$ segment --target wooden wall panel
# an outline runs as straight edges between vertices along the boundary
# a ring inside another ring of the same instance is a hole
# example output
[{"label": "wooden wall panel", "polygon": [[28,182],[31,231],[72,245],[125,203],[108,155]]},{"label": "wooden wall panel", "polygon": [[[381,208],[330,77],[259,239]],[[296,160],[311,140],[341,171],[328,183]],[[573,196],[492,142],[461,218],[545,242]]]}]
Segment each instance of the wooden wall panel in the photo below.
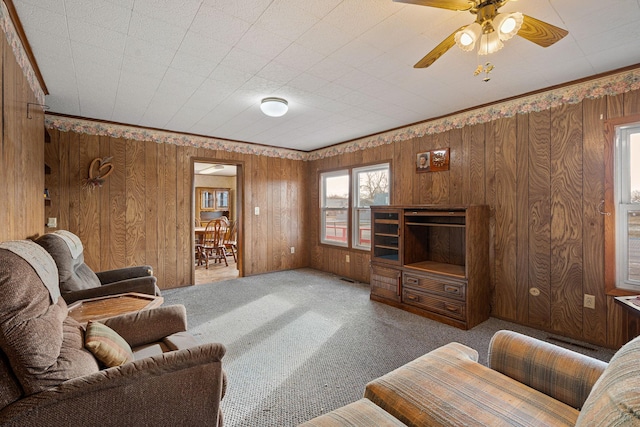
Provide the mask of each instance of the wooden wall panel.
[{"label": "wooden wall panel", "polygon": [[538,294],[529,299],[528,310],[528,323],[539,327],[548,328],[550,324],[550,280],[551,250],[550,231],[551,226],[550,209],[550,111],[541,111],[543,112],[530,114],[529,119],[529,243],[528,251],[529,255],[529,286],[537,289]]},{"label": "wooden wall panel", "polygon": [[515,196],[516,206],[516,263],[515,303],[516,315],[515,319],[521,323],[528,323],[528,308],[530,295],[529,290],[529,132],[529,115],[518,115],[517,120],[516,165],[516,192]]},{"label": "wooden wall panel", "polygon": [[606,298],[602,291],[604,280],[604,217],[599,212],[600,202],[604,200],[604,171],[602,167],[604,155],[604,145],[602,128],[607,103],[605,98],[583,101],[583,203],[583,234],[582,238],[583,250],[583,293],[596,296],[596,309],[590,309],[584,308],[582,318],[584,337],[593,342],[606,343],[607,307]]},{"label": "wooden wall panel", "polygon": [[468,139],[469,143],[470,170],[469,173],[469,204],[485,204],[486,200],[485,177],[486,173],[485,166],[485,154],[486,150],[485,145],[486,142],[484,136],[485,130],[485,125],[481,124],[463,128],[463,138]]},{"label": "wooden wall panel", "polygon": [[[110,153],[112,157],[111,162],[114,168],[113,173],[108,177],[109,183],[109,213],[108,217],[109,223],[108,264],[108,269],[113,269],[126,266],[126,211],[126,143],[124,140],[110,139]],[[69,224],[69,231],[74,232],[74,228]],[[71,180],[67,185],[70,187],[74,185]],[[62,136],[67,133],[61,133]]]},{"label": "wooden wall panel", "polygon": [[496,133],[495,129],[496,123],[491,121],[484,126],[485,153],[484,157],[485,181],[484,187],[485,191],[484,197],[485,203],[490,206],[489,231],[489,264],[490,279],[489,277],[492,312],[500,313],[496,306],[496,301],[497,295],[495,291],[496,285],[496,266],[495,262],[496,234],[496,210],[495,203],[496,199],[495,178],[496,165],[495,161]]},{"label": "wooden wall panel", "polygon": [[[157,273],[160,259],[159,252],[159,247],[158,230],[160,222],[159,214],[163,206],[160,202],[160,190],[155,193],[150,192],[143,198],[145,213],[144,229],[146,238],[145,243],[145,263],[151,265]],[[158,144],[152,141],[148,141],[143,144],[144,150],[145,177],[148,182],[159,182],[160,178],[158,163]]]},{"label": "wooden wall panel", "polygon": [[[85,249],[85,261],[90,265],[100,265],[100,219],[98,207],[100,193],[93,189],[76,192],[77,200],[77,206],[76,215],[78,227],[78,235],[83,242]],[[78,161],[80,176],[80,187],[85,186],[85,180],[89,178],[89,167],[92,161],[99,156],[99,137],[91,135],[79,135],[78,141],[79,151]]]},{"label": "wooden wall panel", "polygon": [[[98,191],[99,215],[99,223],[100,243],[99,256],[97,260],[100,264],[95,267],[100,271],[112,269],[109,263],[110,231],[111,233],[110,214],[111,213],[109,196],[112,179],[107,179],[103,185],[103,191]],[[102,135],[99,139],[99,157],[102,159],[108,159],[111,157],[110,142],[110,138]]]},{"label": "wooden wall panel", "polygon": [[6,38],[2,37],[0,43],[1,72],[2,112],[0,151],[0,198],[2,205],[0,216],[0,241],[22,239],[40,234],[44,231],[44,205],[43,194],[45,186],[44,171],[44,115],[40,107],[32,107],[30,111],[31,119],[27,119],[27,103],[37,103],[36,98],[14,56],[11,46],[7,43]]},{"label": "wooden wall panel", "polygon": [[516,229],[517,225],[516,186],[516,153],[517,117],[495,121],[495,196],[495,310],[508,318],[516,318],[516,258]]},{"label": "wooden wall panel", "polygon": [[582,223],[582,104],[573,104],[552,109],[551,130],[551,214],[551,327],[554,331],[572,330],[578,335],[582,336],[582,282],[583,278]]}]

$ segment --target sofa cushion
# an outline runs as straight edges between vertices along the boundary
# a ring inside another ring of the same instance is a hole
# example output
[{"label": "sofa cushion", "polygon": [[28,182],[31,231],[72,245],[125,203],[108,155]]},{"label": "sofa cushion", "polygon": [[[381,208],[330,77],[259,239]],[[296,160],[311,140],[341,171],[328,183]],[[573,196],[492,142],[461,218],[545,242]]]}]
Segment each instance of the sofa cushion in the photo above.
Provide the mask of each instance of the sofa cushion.
[{"label": "sofa cushion", "polygon": [[51,304],[49,293],[35,271],[28,262],[12,252],[0,248],[0,327],[0,347],[6,355],[14,374],[20,383],[25,394],[29,395],[58,384],[68,379],[98,371],[98,366],[93,356],[83,348],[82,330],[79,324],[71,319],[67,320],[67,305],[61,297],[56,304]]},{"label": "sofa cushion", "polygon": [[62,294],[75,291],[99,287],[102,284],[96,274],[85,264],[83,252],[77,253],[75,259],[65,239],[55,233],[48,233],[38,238],[36,242],[45,249],[54,259],[58,269],[60,288]]},{"label": "sofa cushion", "polygon": [[406,425],[393,417],[367,399],[364,398],[350,404],[315,418],[300,425],[299,427],[401,427]]},{"label": "sofa cushion", "polygon": [[85,339],[85,347],[91,351],[95,356],[99,360],[107,367],[111,367],[120,366],[126,363],[130,362],[134,360],[132,349],[126,341],[112,329],[102,323],[89,321],[86,332]]},{"label": "sofa cushion", "polygon": [[17,379],[13,373],[10,365],[4,353],[0,350],[0,410],[10,404],[20,399],[23,395],[22,389]]},{"label": "sofa cushion", "polygon": [[494,334],[490,343],[488,357],[488,364],[489,368],[507,375],[515,380],[578,409],[582,407],[597,380],[607,367],[607,363],[575,352],[513,331],[501,330]]},{"label": "sofa cushion", "polygon": [[369,383],[366,387],[364,396],[408,426],[511,426],[515,425],[538,426],[573,426],[578,416],[577,410],[540,392],[514,380],[477,362],[477,351],[458,343],[449,343]]},{"label": "sofa cushion", "polygon": [[640,347],[640,336],[625,345],[612,357],[609,364],[594,386],[584,405],[575,426],[640,426],[640,365],[639,361]]}]

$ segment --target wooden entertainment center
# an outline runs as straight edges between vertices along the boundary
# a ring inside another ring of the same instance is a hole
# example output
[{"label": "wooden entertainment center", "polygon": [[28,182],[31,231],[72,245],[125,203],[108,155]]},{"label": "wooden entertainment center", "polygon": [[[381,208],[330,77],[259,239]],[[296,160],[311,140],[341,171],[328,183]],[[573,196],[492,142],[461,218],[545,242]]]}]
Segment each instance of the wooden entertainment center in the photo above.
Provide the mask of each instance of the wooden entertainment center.
[{"label": "wooden entertainment center", "polygon": [[371,260],[371,291],[370,298],[462,329],[470,329],[489,318],[490,310],[489,238],[489,207],[484,205],[458,206],[421,205],[417,206],[371,206],[372,229]]}]

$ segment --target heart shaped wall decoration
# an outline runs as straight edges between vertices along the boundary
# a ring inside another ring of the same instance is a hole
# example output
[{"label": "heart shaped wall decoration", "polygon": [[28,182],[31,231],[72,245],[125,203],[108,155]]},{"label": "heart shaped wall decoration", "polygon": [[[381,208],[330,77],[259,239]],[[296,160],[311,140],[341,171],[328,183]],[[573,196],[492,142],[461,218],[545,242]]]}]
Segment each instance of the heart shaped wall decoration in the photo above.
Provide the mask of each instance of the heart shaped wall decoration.
[{"label": "heart shaped wall decoration", "polygon": [[95,158],[91,163],[89,167],[89,178],[85,180],[83,187],[89,189],[94,189],[97,187],[102,187],[106,179],[114,170],[114,165],[111,163],[112,157],[106,157],[102,158]]}]

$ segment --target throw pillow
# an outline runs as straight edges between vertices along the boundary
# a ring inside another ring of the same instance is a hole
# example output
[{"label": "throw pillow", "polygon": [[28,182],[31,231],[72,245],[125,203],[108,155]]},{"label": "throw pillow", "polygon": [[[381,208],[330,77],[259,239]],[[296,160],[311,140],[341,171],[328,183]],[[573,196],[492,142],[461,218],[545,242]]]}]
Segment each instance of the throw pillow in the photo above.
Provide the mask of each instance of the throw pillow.
[{"label": "throw pillow", "polygon": [[90,321],[87,326],[85,337],[85,347],[93,353],[96,358],[108,367],[120,366],[128,362],[133,361],[133,353],[128,343],[118,334],[112,329],[101,323]]}]

